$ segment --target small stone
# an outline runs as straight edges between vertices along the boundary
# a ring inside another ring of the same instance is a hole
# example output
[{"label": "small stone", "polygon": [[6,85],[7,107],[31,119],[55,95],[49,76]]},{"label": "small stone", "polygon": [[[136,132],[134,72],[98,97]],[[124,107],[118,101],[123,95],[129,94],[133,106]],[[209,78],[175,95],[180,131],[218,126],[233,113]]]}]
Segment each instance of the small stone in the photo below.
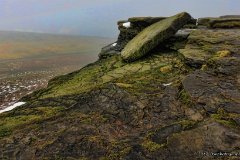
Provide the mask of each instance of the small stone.
[{"label": "small stone", "polygon": [[219,58],[221,58],[229,56],[231,53],[229,50],[221,50],[223,51],[218,51],[217,54]]},{"label": "small stone", "polygon": [[162,73],[168,73],[172,71],[172,65],[166,65],[168,66],[161,67],[160,70]]}]

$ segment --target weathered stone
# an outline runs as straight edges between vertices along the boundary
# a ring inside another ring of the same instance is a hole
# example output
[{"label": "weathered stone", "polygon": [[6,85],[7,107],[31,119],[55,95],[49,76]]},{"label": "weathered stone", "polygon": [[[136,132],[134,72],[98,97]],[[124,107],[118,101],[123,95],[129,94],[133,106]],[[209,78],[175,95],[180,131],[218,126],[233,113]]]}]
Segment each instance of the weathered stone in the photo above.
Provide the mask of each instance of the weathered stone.
[{"label": "weathered stone", "polygon": [[[168,138],[168,152],[164,152],[166,153],[161,155],[163,159],[168,159],[168,156],[175,160],[182,160],[182,159],[186,160],[199,159],[208,160],[213,159],[217,159],[221,157],[228,159],[230,156],[219,156],[220,151],[223,155],[224,152],[231,153],[238,153],[238,148],[240,144],[240,136],[239,132],[238,132],[233,129],[228,128],[222,125],[215,122],[208,121],[203,125],[202,125],[197,128],[179,133],[172,136]],[[238,159],[237,155],[232,157]],[[169,152],[169,148],[171,148],[170,150]]]},{"label": "weathered stone", "polygon": [[176,34],[168,39],[159,45],[162,46],[166,46],[164,47],[170,49],[175,50],[184,49],[187,42],[187,39],[191,32],[195,30],[189,29],[180,29]]},{"label": "weathered stone", "polygon": [[221,16],[218,18],[240,18],[240,15],[223,15],[225,16]]},{"label": "weathered stone", "polygon": [[183,26],[183,28],[189,29],[193,29],[197,28],[197,19],[192,18],[188,23]]},{"label": "weathered stone", "polygon": [[240,28],[240,18],[220,18],[218,19],[214,19],[209,21],[209,27],[212,28]]},{"label": "weathered stone", "polygon": [[197,68],[200,68],[203,64],[205,61],[205,60],[209,59],[210,55],[206,51],[199,49],[190,49],[186,48],[188,49],[180,49],[179,52],[180,53],[184,56],[186,63],[187,64],[190,66]]},{"label": "weathered stone", "polygon": [[234,77],[240,72],[236,70],[236,69],[240,67],[240,65],[239,60],[236,60],[235,64],[232,68],[233,73],[228,75],[224,77],[224,81],[220,80],[222,79],[217,77],[209,73],[206,73],[202,71],[196,71],[185,78],[182,83],[185,90],[190,96],[194,101],[196,103],[200,104],[206,111],[211,112],[216,112],[219,107],[224,108],[226,111],[234,113],[240,113],[237,108],[239,108],[240,106],[240,93],[238,89],[237,88],[235,80],[231,78]]},{"label": "weathered stone", "polygon": [[[117,42],[118,43],[118,47],[120,50],[121,51],[127,44],[130,41],[143,30],[149,26],[153,24],[162,20],[166,19],[168,17],[133,17],[126,20],[124,20],[118,21],[118,28],[120,32]],[[191,29],[196,28],[196,19],[191,19],[187,24],[182,27],[185,28],[189,28]],[[124,23],[128,23],[126,22],[130,22],[131,27],[127,28],[123,26]]]},{"label": "weathered stone", "polygon": [[168,17],[131,17],[133,18],[129,18],[128,21],[134,24],[141,23],[145,23],[152,24],[158,22],[167,18]]},{"label": "weathered stone", "polygon": [[209,25],[209,21],[216,18],[212,17],[205,17],[203,18],[199,18],[197,22],[198,26],[204,26],[208,27]]},{"label": "weathered stone", "polygon": [[99,59],[102,59],[110,57],[117,54],[120,54],[120,49],[117,43],[112,43],[114,44],[110,44],[102,48],[102,49],[98,56],[99,56]]},{"label": "weathered stone", "polygon": [[182,126],[179,124],[172,124],[174,125],[167,126],[159,129],[155,131],[155,132],[151,137],[152,140],[157,143],[162,144],[167,142],[167,138],[171,135],[175,133],[179,132],[183,130]]},{"label": "weathered stone", "polygon": [[[118,35],[118,40],[117,42],[120,49],[122,50],[130,40],[131,40],[137,35],[144,29],[149,26],[159,21],[164,19],[164,17],[132,17],[127,20],[123,20],[118,22],[118,28],[120,32],[119,37]],[[124,23],[128,23],[126,22],[130,22],[131,27],[127,28],[123,26]]]},{"label": "weathered stone", "polygon": [[132,40],[130,41],[121,53],[122,58],[126,61],[130,62],[138,59],[142,57],[155,47],[160,43],[174,35],[179,29],[191,19],[191,16],[187,13],[181,13],[174,16],[161,21],[154,24],[150,26],[145,29],[140,33]]},{"label": "weathered stone", "polygon": [[213,17],[199,18],[197,24],[198,22],[198,26],[205,26],[209,28],[240,28],[240,16],[238,15],[229,15],[229,16]]},{"label": "weathered stone", "polygon": [[240,39],[238,38],[240,35],[240,31],[238,30],[226,30],[222,29],[216,30],[200,29],[198,30],[192,30],[189,35],[187,39],[187,43],[184,48],[179,50],[179,53],[181,53],[185,59],[186,63],[190,66],[197,68],[201,68],[201,65],[207,62],[209,59],[214,58],[221,58],[229,56],[230,54],[239,53],[240,49]]}]

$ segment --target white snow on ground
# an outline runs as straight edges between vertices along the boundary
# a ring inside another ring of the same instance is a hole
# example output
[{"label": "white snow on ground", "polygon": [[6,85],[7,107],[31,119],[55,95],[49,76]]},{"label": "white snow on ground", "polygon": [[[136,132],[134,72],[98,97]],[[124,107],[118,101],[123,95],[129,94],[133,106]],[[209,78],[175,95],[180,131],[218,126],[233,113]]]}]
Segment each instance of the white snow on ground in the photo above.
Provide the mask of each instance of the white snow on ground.
[{"label": "white snow on ground", "polygon": [[127,28],[131,27],[131,22],[125,22],[127,23],[123,23],[123,25],[126,29]]},{"label": "white snow on ground", "polygon": [[163,86],[169,86],[173,83],[171,82],[172,83],[163,84]]},{"label": "white snow on ground", "polygon": [[117,44],[118,43],[113,43],[112,45],[114,48]]},{"label": "white snow on ground", "polygon": [[13,110],[15,108],[23,105],[27,102],[18,102],[14,104],[13,105],[6,108],[2,110],[0,110],[0,113],[2,113]]}]

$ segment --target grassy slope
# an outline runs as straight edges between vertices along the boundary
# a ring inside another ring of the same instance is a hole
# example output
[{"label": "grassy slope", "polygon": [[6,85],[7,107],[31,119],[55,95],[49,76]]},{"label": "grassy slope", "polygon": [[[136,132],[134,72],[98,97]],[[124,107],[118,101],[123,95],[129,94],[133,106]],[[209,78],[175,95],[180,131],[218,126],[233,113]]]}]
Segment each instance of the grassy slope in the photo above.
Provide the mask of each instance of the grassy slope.
[{"label": "grassy slope", "polygon": [[61,74],[73,71],[97,59],[97,55],[100,51],[101,47],[113,41],[111,38],[92,37],[78,36],[54,35],[50,34],[34,33],[15,32],[9,31],[0,31],[0,77],[6,77],[10,74],[14,74],[23,72],[57,70]]}]

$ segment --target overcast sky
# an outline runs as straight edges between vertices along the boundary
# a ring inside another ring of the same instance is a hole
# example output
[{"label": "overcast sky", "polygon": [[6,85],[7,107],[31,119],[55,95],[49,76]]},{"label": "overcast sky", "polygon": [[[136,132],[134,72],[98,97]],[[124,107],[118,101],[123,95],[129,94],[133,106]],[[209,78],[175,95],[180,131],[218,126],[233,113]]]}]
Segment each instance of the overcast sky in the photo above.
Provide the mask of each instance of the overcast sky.
[{"label": "overcast sky", "polygon": [[121,19],[126,19],[133,16],[170,16],[182,11],[187,11],[194,17],[217,16],[229,14],[240,14],[240,0],[0,0],[0,30],[10,30],[27,31],[42,32],[62,34],[85,35],[111,37],[116,37],[118,32],[116,22]]}]

